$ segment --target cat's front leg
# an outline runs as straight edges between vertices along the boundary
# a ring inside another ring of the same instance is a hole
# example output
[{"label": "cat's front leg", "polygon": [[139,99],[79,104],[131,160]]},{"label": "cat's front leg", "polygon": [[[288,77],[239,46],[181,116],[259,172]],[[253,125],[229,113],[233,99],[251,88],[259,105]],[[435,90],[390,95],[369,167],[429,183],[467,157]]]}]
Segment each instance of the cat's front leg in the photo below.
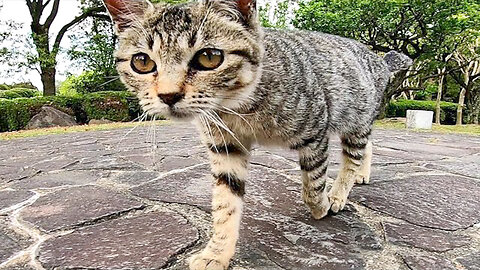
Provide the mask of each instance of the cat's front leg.
[{"label": "cat's front leg", "polygon": [[208,147],[210,152],[211,166],[214,179],[214,184],[212,202],[213,230],[213,235],[203,251],[191,258],[190,265],[190,270],[223,270],[228,268],[229,263],[235,252],[236,244],[238,239],[243,205],[243,197],[245,193],[245,180],[247,176],[247,168],[249,152],[245,147],[234,144],[226,144],[210,145]]}]

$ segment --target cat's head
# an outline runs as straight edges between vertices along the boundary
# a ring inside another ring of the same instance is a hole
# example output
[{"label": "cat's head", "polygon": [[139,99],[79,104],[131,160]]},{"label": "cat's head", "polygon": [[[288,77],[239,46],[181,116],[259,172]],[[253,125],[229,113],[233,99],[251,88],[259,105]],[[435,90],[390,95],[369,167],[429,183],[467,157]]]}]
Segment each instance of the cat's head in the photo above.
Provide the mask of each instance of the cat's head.
[{"label": "cat's head", "polygon": [[204,114],[210,110],[224,111],[233,110],[246,106],[251,102],[252,94],[258,83],[261,73],[261,64],[264,52],[262,44],[262,32],[257,18],[255,0],[206,0],[176,5],[152,4],[146,0],[103,0],[114,21],[119,43],[116,53],[117,68],[121,78],[128,88],[137,94],[145,111],[152,115],[163,115],[180,118],[184,118]]}]

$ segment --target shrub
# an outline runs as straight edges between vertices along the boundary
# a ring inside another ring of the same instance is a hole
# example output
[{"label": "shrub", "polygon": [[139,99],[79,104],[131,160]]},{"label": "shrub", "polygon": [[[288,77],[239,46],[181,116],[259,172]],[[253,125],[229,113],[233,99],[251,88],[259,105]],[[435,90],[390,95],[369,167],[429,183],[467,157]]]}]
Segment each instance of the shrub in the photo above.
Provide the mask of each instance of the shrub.
[{"label": "shrub", "polygon": [[17,98],[28,98],[33,97],[40,96],[40,92],[37,91],[37,90],[25,88],[14,88],[16,89],[12,89],[3,91],[0,92],[0,98],[12,99]]},{"label": "shrub", "polygon": [[[428,101],[406,100],[400,100],[396,101],[393,101],[387,106],[386,111],[386,117],[406,117],[407,110],[420,110],[433,111],[435,114],[436,102],[434,101]],[[441,114],[440,118],[442,124],[455,124],[456,120],[457,103],[441,102]]]},{"label": "shrub", "polygon": [[59,88],[59,94],[62,95],[88,94],[89,93],[111,91],[125,91],[126,89],[124,85],[118,80],[120,79],[115,79],[108,75],[94,71],[84,71],[81,75],[68,77],[66,81],[63,82]]},{"label": "shrub", "polygon": [[27,125],[31,118],[39,112],[42,107],[46,105],[53,107],[73,116],[80,122],[86,118],[81,107],[81,100],[77,98],[66,99],[53,97],[37,97],[33,98],[18,98],[9,100],[7,99],[0,99],[0,131],[13,131],[22,129]]},{"label": "shrub", "polygon": [[88,120],[95,119],[105,119],[113,121],[130,121],[129,107],[128,102],[126,97],[131,95],[126,92],[96,92],[98,93],[93,93],[83,96],[84,100],[84,108],[88,118]]},{"label": "shrub", "polygon": [[57,90],[57,93],[55,93],[59,96],[75,96],[78,94],[76,89],[75,89],[73,84],[76,77],[74,76],[69,76],[66,80],[61,83]]},{"label": "shrub", "polygon": [[93,119],[104,119],[114,121],[130,121],[138,117],[141,110],[135,97],[130,92],[100,92],[85,95],[42,97],[7,99],[0,99],[0,132],[9,131],[14,131],[22,129],[26,126],[32,117],[38,113],[43,106],[50,106],[55,108],[75,117],[76,121],[80,124],[84,124]]}]

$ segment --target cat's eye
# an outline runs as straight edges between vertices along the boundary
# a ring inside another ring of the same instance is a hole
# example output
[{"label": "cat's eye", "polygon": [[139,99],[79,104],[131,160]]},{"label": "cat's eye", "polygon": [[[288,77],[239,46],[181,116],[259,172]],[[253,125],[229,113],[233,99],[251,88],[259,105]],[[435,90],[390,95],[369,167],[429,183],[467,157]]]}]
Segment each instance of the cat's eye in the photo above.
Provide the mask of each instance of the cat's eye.
[{"label": "cat's eye", "polygon": [[131,62],[131,66],[134,71],[140,74],[146,74],[154,72],[157,68],[156,64],[147,54],[143,53],[138,53],[133,56]]},{"label": "cat's eye", "polygon": [[191,66],[196,69],[199,70],[205,71],[209,70],[213,70],[221,66],[224,60],[224,54],[222,50],[217,49],[207,48],[208,49],[203,49],[196,53],[193,59],[192,58]]}]

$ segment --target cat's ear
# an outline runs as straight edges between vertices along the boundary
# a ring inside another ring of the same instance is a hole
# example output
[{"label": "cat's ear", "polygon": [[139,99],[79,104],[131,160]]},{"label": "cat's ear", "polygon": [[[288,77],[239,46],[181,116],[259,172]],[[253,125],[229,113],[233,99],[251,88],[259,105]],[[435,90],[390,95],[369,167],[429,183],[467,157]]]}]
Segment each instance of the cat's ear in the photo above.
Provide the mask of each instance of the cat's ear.
[{"label": "cat's ear", "polygon": [[148,8],[153,8],[153,5],[147,0],[103,0],[106,7],[112,19],[115,24],[117,32],[121,32],[125,29],[131,26],[132,23],[136,21],[144,15]]},{"label": "cat's ear", "polygon": [[[219,4],[218,9],[223,12],[227,11],[226,16],[230,16],[234,13],[233,19],[239,20],[247,26],[252,26],[256,24],[256,0],[204,0],[208,3],[212,3],[215,7],[215,4]],[[233,10],[235,12],[230,12]],[[223,8],[228,7],[225,9]]]},{"label": "cat's ear", "polygon": [[242,15],[246,22],[248,22],[253,18],[255,17],[256,13],[256,0],[235,0],[236,7],[238,10]]}]

